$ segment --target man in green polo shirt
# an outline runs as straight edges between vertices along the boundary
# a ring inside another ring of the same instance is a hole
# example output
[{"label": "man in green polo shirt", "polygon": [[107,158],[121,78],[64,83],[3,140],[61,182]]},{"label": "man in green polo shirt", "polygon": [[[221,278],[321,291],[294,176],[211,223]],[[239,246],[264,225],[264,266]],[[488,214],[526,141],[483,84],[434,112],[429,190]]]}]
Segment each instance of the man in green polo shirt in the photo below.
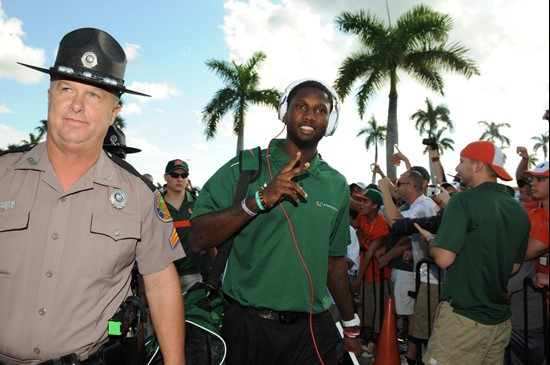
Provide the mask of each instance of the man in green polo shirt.
[{"label": "man in green polo shirt", "polygon": [[193,252],[189,249],[188,237],[189,235],[190,219],[195,202],[195,197],[191,193],[187,191],[189,172],[189,168],[187,163],[179,158],[168,162],[165,169],[164,178],[166,182],[166,187],[163,196],[164,201],[172,219],[182,246],[187,253],[186,257],[178,260],[174,262],[180,279],[180,283],[183,294],[195,283],[202,281],[201,270],[201,254]]},{"label": "man in green polo shirt", "polygon": [[224,314],[222,332],[228,350],[226,364],[318,364],[320,356],[325,364],[337,364],[336,353],[337,335],[335,325],[328,311],[331,302],[326,290],[328,286],[344,322],[343,348],[360,355],[362,351],[359,340],[359,317],[354,314],[345,258],[349,241],[349,199],[348,186],[344,177],[325,162],[317,152],[317,145],[323,136],[331,135],[336,128],[339,106],[336,95],[328,85],[316,80],[301,80],[290,85],[282,95],[279,104],[279,117],[287,126],[287,135],[285,140],[272,140],[262,154],[261,177],[248,186],[247,197],[237,204],[232,204],[239,175],[239,160],[235,157],[218,170],[204,186],[197,200],[192,218],[190,237],[191,249],[198,250],[214,247],[236,234],[225,272],[222,290],[230,305]]},{"label": "man in green polo shirt", "polygon": [[459,165],[455,168],[469,189],[456,195],[449,202],[436,237],[430,236],[427,242],[433,243],[430,252],[439,267],[447,271],[433,330],[423,361],[427,364],[502,364],[505,348],[508,344],[511,332],[511,322],[510,299],[507,295],[507,283],[510,275],[518,271],[524,259],[530,225],[526,212],[521,205],[506,192],[505,186],[497,183],[497,177],[507,181],[513,180],[503,168],[504,159],[501,150],[490,141],[475,141],[462,149]]}]

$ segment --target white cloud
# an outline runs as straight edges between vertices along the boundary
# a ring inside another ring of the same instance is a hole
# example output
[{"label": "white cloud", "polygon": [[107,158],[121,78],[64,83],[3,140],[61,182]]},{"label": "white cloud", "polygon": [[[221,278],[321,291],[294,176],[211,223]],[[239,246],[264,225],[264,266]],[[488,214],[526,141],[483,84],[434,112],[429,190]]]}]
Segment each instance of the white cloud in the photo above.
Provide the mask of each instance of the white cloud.
[{"label": "white cloud", "polygon": [[194,145],[194,148],[200,151],[207,151],[211,148],[210,147],[207,143],[199,143]]},{"label": "white cloud", "polygon": [[133,115],[137,115],[142,113],[142,108],[137,104],[139,103],[132,102],[130,103],[125,103],[122,108],[120,112],[121,116],[126,117]]},{"label": "white cloud", "polygon": [[8,105],[3,104],[1,105],[0,106],[0,114],[9,114],[14,112],[7,106]]},{"label": "white cloud", "polygon": [[29,136],[27,132],[18,131],[9,126],[0,123],[0,148],[2,149],[6,148],[8,144],[17,143],[24,139],[28,139]]},{"label": "white cloud", "polygon": [[137,44],[135,44],[125,43],[123,48],[126,54],[127,60],[129,63],[138,57],[139,51],[141,46]]},{"label": "white cloud", "polygon": [[127,88],[136,91],[146,93],[152,97],[134,96],[130,94],[127,95],[143,103],[147,103],[153,100],[166,100],[172,97],[181,95],[181,92],[176,85],[172,84],[168,82],[150,83],[146,82],[139,82],[135,81],[128,85]]},{"label": "white cloud", "polygon": [[0,4],[0,78],[4,78],[13,79],[20,82],[28,84],[40,82],[42,80],[43,74],[25,67],[20,66],[15,62],[23,62],[32,65],[42,67],[45,63],[45,51],[39,48],[26,45],[24,43],[25,34],[22,21],[16,18],[8,18]]}]

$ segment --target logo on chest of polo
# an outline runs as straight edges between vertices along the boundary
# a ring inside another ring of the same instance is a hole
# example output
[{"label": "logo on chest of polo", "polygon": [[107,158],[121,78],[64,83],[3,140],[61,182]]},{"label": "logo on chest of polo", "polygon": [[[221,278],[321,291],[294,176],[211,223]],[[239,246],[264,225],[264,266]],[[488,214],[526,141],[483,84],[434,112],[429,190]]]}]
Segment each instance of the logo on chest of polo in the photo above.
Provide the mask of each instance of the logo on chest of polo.
[{"label": "logo on chest of polo", "polygon": [[338,212],[338,209],[334,206],[328,203],[327,203],[320,201],[316,201],[316,205],[319,207],[324,208],[328,208],[336,212]]}]

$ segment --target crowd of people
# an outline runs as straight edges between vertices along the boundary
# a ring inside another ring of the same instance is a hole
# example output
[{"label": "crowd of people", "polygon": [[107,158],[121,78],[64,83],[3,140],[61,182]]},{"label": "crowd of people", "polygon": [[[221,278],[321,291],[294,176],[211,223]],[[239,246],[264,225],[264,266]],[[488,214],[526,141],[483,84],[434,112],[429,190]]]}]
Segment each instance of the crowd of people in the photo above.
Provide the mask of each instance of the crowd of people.
[{"label": "crowd of people", "polygon": [[[522,158],[516,173],[519,194],[497,180],[514,180],[504,169],[503,151],[489,141],[474,141],[462,149],[453,181],[447,183],[436,146],[429,147],[430,168],[412,164],[404,153],[397,151],[393,160],[403,162],[407,170],[396,179],[388,178],[376,163],[370,169],[381,176],[377,184],[347,183],[346,178],[327,163],[317,151],[318,144],[336,131],[341,108],[335,91],[323,81],[310,79],[292,82],[280,97],[278,116],[288,129],[285,139],[273,139],[260,153],[256,178],[245,187],[242,199],[237,193],[243,160],[238,156],[229,160],[197,191],[189,181],[190,167],[183,158],[166,161],[163,187],[154,186],[151,175],[141,174],[125,161],[126,155],[140,150],[126,146],[124,132],[112,125],[120,109],[119,99],[122,93],[142,94],[124,87],[126,57],[119,43],[106,32],[90,27],[71,31],[61,40],[54,66],[48,69],[22,64],[51,76],[48,98],[48,134],[46,142],[1,154],[0,162],[0,364],[80,363],[85,364],[120,364],[105,354],[114,351],[106,324],[128,298],[143,298],[158,342],[165,364],[185,364],[183,294],[206,277],[219,245],[233,237],[221,288],[226,304],[221,332],[227,347],[226,364],[336,364],[345,353],[376,358],[386,299],[392,296],[405,345],[403,351],[407,364],[498,364],[543,363],[545,342],[540,303],[540,288],[548,286],[548,161],[529,169],[529,151],[519,146],[517,152]],[[531,278],[529,297],[523,295],[525,278]],[[338,334],[335,317],[341,322],[342,334]],[[523,326],[525,305],[529,326]]]}]

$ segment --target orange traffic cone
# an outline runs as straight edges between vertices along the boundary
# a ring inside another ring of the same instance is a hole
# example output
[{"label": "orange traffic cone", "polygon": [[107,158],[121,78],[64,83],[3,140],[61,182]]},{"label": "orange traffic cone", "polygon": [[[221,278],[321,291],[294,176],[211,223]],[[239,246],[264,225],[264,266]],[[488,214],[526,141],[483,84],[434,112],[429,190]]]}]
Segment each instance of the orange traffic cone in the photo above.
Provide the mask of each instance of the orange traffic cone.
[{"label": "orange traffic cone", "polygon": [[393,299],[389,297],[386,303],[385,313],[380,337],[378,343],[377,350],[374,362],[374,365],[399,365],[401,364],[397,340],[396,326],[396,322]]}]

